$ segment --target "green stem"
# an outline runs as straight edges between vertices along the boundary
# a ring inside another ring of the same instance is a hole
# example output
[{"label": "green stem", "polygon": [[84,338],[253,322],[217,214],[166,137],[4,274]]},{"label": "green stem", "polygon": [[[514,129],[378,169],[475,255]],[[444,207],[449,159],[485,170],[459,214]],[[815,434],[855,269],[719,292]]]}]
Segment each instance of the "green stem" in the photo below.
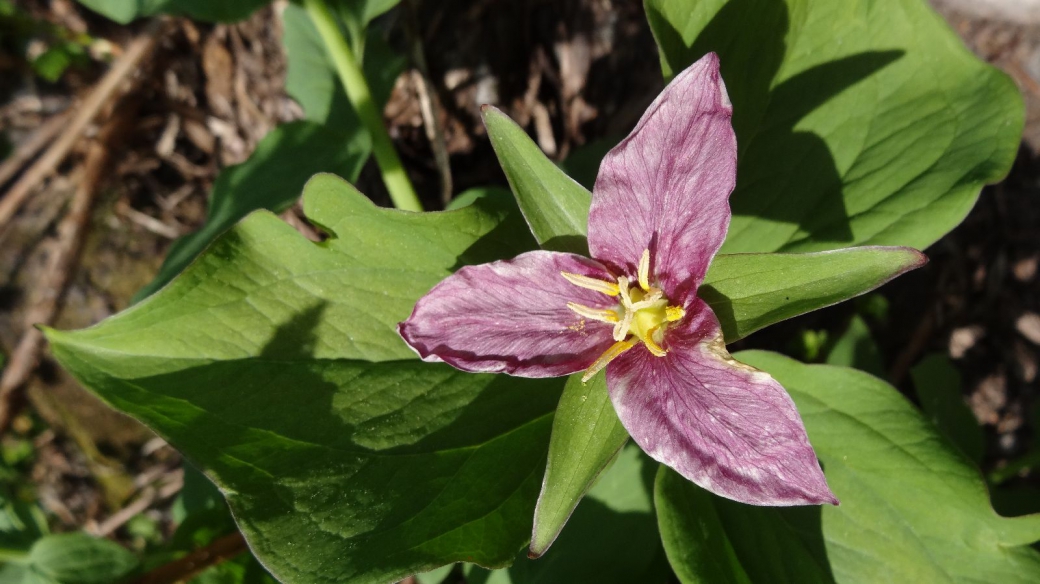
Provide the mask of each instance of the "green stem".
[{"label": "green stem", "polygon": [[1040,450],[1034,450],[1017,459],[1012,461],[1005,466],[991,472],[987,478],[990,484],[997,485],[1001,484],[1015,477],[1023,470],[1032,468],[1036,466],[1040,466]]},{"label": "green stem", "polygon": [[324,0],[304,0],[305,7],[321,36],[329,56],[332,61],[345,88],[348,98],[365,128],[371,136],[373,153],[392,201],[397,208],[412,211],[422,211],[421,204],[392,143],[363,73],[361,67]]}]

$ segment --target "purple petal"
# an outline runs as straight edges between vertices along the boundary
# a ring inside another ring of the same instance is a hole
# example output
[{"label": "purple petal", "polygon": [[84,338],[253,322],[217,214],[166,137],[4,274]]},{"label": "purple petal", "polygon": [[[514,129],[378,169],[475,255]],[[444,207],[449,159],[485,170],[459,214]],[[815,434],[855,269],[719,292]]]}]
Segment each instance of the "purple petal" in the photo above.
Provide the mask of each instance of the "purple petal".
[{"label": "purple petal", "polygon": [[570,284],[560,273],[567,272],[613,282],[615,278],[599,263],[577,255],[545,251],[531,251],[510,260],[464,267],[437,285],[418,301],[411,316],[397,327],[401,336],[426,361],[448,363],[457,368],[473,372],[503,372],[524,377],[549,377],[566,375],[585,369],[613,343],[611,325],[582,318],[566,307],[570,301],[592,308],[607,309],[616,306],[616,300],[606,295]]},{"label": "purple petal", "polygon": [[694,294],[712,259],[724,240],[731,216],[728,200],[736,181],[736,139],[730,122],[732,110],[719,69],[718,56],[711,52],[675,77],[648,109],[630,135],[604,157],[595,185],[588,226],[588,241],[592,256],[632,276],[644,250],[651,249],[651,270],[664,290],[675,300]]},{"label": "purple petal", "polygon": [[748,504],[779,506],[838,503],[829,489],[793,401],[779,383],[765,373],[733,360],[725,350],[718,320],[704,302],[699,300],[678,329],[669,330],[666,339],[667,356],[655,357],[641,347],[628,351],[607,366],[607,382],[612,402],[625,428],[648,455],[672,468],[696,484],[720,496]]}]

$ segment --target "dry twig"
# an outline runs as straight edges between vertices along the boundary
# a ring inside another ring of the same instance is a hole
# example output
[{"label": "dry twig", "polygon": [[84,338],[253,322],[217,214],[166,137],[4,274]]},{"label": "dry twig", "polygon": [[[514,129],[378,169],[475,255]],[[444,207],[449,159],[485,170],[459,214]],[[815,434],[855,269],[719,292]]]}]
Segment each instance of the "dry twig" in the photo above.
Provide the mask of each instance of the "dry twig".
[{"label": "dry twig", "polygon": [[416,73],[413,78],[424,124],[425,132],[430,144],[441,179],[441,201],[445,206],[451,201],[453,190],[453,182],[448,151],[444,136],[444,130],[440,115],[442,107],[429,73],[421,37],[416,8],[412,0],[406,0],[405,5],[407,12],[407,30],[410,40],[413,62],[416,67]]},{"label": "dry twig", "polygon": [[28,330],[22,336],[0,378],[0,433],[6,431],[12,421],[16,407],[16,396],[35,370],[43,340],[42,333],[31,325],[40,324],[51,324],[56,315],[80,252],[95,200],[112,155],[114,145],[129,126],[136,108],[136,104],[132,107],[120,109],[106,125],[96,141],[90,145],[84,164],[84,174],[73,196],[68,214],[59,225],[56,248],[51,253],[38,289],[42,291],[42,297],[27,313]]},{"label": "dry twig", "polygon": [[14,153],[0,164],[0,186],[4,185],[20,171],[22,167],[30,161],[58,135],[66,126],[70,111],[67,110],[52,116],[45,122],[23,143],[17,149]]},{"label": "dry twig", "polygon": [[9,190],[0,200],[0,230],[4,229],[33,189],[59,165],[104,105],[110,102],[122,83],[157,46],[164,21],[156,20],[149,23],[143,31],[130,43],[125,51],[77,109],[70,122],[64,128],[64,132]]},{"label": "dry twig", "polygon": [[205,547],[198,549],[179,559],[159,567],[138,579],[135,584],[173,584],[179,582],[186,582],[203,571],[211,567],[233,558],[247,549],[244,537],[238,532],[217,539]]},{"label": "dry twig", "polygon": [[110,535],[134,517],[151,507],[154,503],[168,499],[179,493],[183,486],[183,472],[169,474],[171,479],[160,487],[150,485],[143,489],[140,495],[131,503],[110,516],[92,530],[93,534],[99,537],[106,537]]}]

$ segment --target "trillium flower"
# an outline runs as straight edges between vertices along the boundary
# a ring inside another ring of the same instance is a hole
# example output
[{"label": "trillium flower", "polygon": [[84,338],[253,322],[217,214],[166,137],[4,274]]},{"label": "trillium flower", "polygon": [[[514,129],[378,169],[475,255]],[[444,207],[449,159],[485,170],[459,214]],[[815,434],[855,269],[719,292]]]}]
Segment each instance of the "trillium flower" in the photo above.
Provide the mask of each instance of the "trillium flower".
[{"label": "trillium flower", "polygon": [[588,244],[592,259],[569,253],[534,251],[503,261],[461,268],[422,297],[398,332],[425,361],[444,362],[464,371],[501,373],[534,378],[561,376],[584,371],[583,382],[605,370],[607,389],[619,419],[636,443],[650,456],[708,491],[741,502],[760,505],[838,504],[827,485],[793,401],[779,383],[764,372],[735,361],[726,350],[719,320],[696,293],[714,256],[723,243],[731,217],[728,200],[736,181],[736,139],[731,124],[732,107],[720,75],[717,55],[709,54],[675,77],[644,114],[631,134],[604,158],[596,181],[588,220]]}]

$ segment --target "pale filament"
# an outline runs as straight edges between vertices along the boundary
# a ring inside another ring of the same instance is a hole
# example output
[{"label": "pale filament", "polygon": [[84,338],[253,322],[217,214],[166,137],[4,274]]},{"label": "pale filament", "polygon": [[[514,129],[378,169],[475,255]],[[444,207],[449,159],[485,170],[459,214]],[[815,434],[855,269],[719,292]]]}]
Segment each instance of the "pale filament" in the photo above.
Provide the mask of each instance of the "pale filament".
[{"label": "pale filament", "polygon": [[601,370],[606,367],[608,363],[626,351],[635,346],[634,343],[627,341],[618,341],[604,352],[586,371],[583,375],[582,379],[582,383],[586,383]]},{"label": "pale filament", "polygon": [[612,333],[615,343],[588,368],[582,378],[584,384],[614,359],[641,341],[650,353],[658,357],[663,357],[668,353],[655,338],[670,323],[679,321],[686,315],[683,307],[670,305],[662,290],[652,285],[650,281],[650,253],[648,249],[642,253],[637,270],[638,288],[632,289],[628,277],[619,276],[616,283],[562,271],[562,276],[574,285],[618,298],[618,306],[614,309],[593,308],[571,302],[567,303],[568,309],[585,318],[614,325]]},{"label": "pale filament", "polygon": [[569,301],[567,305],[569,309],[581,316],[594,320],[611,324],[618,323],[619,321],[617,313],[615,311],[607,309],[596,309],[577,304]]},{"label": "pale filament", "polygon": [[562,271],[561,275],[571,283],[577,286],[599,292],[611,296],[617,296],[619,292],[618,284],[604,281],[589,277]]},{"label": "pale filament", "polygon": [[649,279],[650,259],[650,252],[647,248],[643,253],[640,260],[638,268],[638,281],[640,286],[643,290],[648,292],[650,289]]}]

